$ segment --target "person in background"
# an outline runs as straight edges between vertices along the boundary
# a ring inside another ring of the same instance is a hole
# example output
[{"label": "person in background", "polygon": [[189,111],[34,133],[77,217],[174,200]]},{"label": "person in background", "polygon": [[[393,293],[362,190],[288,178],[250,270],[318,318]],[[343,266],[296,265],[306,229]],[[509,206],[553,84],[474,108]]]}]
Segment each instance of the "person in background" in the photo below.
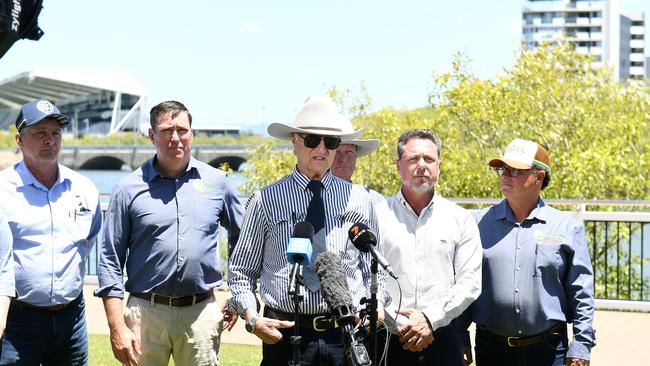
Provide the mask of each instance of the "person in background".
[{"label": "person in background", "polygon": [[[482,294],[457,323],[461,332],[462,352],[468,366],[473,361],[467,329],[472,320],[476,325],[475,353],[477,366],[561,365],[582,366],[589,364],[591,348],[595,345],[595,332],[592,325],[594,314],[594,289],[593,272],[583,225],[580,221],[545,204],[540,194],[551,182],[550,154],[541,145],[529,140],[515,139],[507,147],[502,157],[490,160],[489,164],[498,174],[501,191],[505,197],[499,204],[477,212],[475,217],[479,227],[484,252]],[[573,341],[569,344],[567,337],[567,323],[573,323]]]},{"label": "person in background", "polygon": [[[333,175],[347,181],[352,182],[351,178],[356,168],[356,162],[358,157],[368,155],[377,149],[380,140],[374,139],[363,140],[359,139],[350,139],[348,140],[342,140],[341,143],[337,149],[331,169]],[[353,130],[350,124],[350,130]]]},{"label": "person in background", "polygon": [[390,336],[387,360],[389,365],[462,365],[461,355],[457,350],[459,346],[456,330],[451,323],[480,295],[482,250],[477,226],[469,212],[441,196],[435,189],[440,174],[442,141],[432,130],[414,129],[403,133],[398,139],[396,168],[401,180],[401,190],[376,206],[380,230],[380,249],[397,274],[398,280],[387,281],[391,299],[395,300],[385,309],[387,328],[395,334]]},{"label": "person in background", "polygon": [[[95,292],[96,296],[102,297],[109,325],[114,356],[125,365],[167,365],[171,354],[176,365],[217,365],[222,328],[230,330],[236,321],[236,314],[228,313],[226,302],[220,302],[215,298],[214,289],[223,283],[218,252],[219,223],[228,230],[229,248],[238,240],[243,211],[229,177],[226,173],[197,160],[190,155],[192,143],[191,114],[181,102],[167,101],[154,106],[150,113],[149,137],[156,149],[155,156],[138,169],[117,183],[113,190],[106,217],[98,271],[99,287]],[[131,294],[123,312],[123,298],[126,290]],[[129,279],[123,284],[124,266]]]},{"label": "person in background", "polygon": [[11,301],[2,346],[0,365],[86,365],[88,361],[88,342],[83,291],[86,261],[95,237],[101,229],[101,213],[98,190],[90,180],[58,163],[63,129],[70,121],[56,106],[44,99],[39,99],[22,106],[16,121],[16,141],[24,156],[22,161],[0,172],[0,197],[13,240],[13,260],[15,276],[15,298]]}]

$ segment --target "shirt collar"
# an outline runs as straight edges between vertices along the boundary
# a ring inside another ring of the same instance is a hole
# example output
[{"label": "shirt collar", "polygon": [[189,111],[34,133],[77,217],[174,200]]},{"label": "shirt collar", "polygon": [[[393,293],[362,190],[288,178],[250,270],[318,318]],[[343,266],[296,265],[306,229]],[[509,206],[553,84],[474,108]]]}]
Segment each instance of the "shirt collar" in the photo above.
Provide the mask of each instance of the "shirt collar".
[{"label": "shirt collar", "polygon": [[[33,185],[37,187],[41,187],[46,190],[50,190],[35,178],[23,160],[15,165],[15,170],[17,174],[16,184],[18,188],[19,187],[30,185]],[[66,181],[66,180],[70,181],[70,177],[67,170],[63,169],[57,163],[57,171],[58,169],[57,179],[52,187],[53,187]]]},{"label": "shirt collar", "polygon": [[[143,175],[143,179],[147,182],[151,182],[154,178],[159,177],[165,178],[160,172],[156,166],[157,157],[155,154],[154,157],[146,162],[142,167]],[[198,170],[197,161],[193,156],[190,156],[189,162],[184,174],[194,169]]]},{"label": "shirt collar", "polygon": [[[401,187],[400,188],[396,195],[397,199],[400,204],[401,205],[409,210],[415,215],[415,213],[410,205],[403,195]],[[422,210],[420,216],[433,207],[434,202],[436,199],[436,197],[439,197],[436,191],[434,191],[434,195],[432,197],[430,201]]]},{"label": "shirt collar", "polygon": [[[300,187],[306,190],[307,186],[311,179],[298,171],[297,165],[296,165],[290,176],[298,185]],[[331,188],[334,180],[334,176],[332,174],[329,168],[325,175],[321,180],[326,191]]]},{"label": "shirt collar", "polygon": [[[500,220],[505,219],[511,222],[517,222],[511,209],[507,202],[507,199],[503,199],[499,204],[495,206],[494,213],[495,219]],[[548,214],[547,212],[546,205],[541,197],[539,197],[535,207],[528,216],[525,220],[537,219],[544,222],[547,221]]]}]

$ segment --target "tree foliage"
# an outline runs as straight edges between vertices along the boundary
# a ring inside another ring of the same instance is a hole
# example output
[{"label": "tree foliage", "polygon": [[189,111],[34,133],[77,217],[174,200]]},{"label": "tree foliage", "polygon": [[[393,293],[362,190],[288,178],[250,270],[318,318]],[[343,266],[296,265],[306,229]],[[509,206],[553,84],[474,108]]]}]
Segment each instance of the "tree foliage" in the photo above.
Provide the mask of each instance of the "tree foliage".
[{"label": "tree foliage", "polygon": [[[650,120],[650,87],[646,81],[619,83],[608,68],[593,68],[591,57],[574,52],[567,44],[547,45],[532,51],[522,51],[513,67],[491,80],[481,80],[468,72],[468,61],[460,55],[455,56],[451,72],[434,75],[429,107],[408,110],[382,109],[368,114],[371,99],[363,88],[363,96],[355,99],[353,108],[343,103],[350,98],[350,93],[333,88],[330,93],[339,103],[343,112],[352,113],[354,127],[364,127],[366,131],[362,138],[378,138],[382,141],[377,152],[359,159],[353,180],[385,194],[394,194],[399,186],[399,178],[395,172],[396,140],[401,133],[411,128],[430,128],[443,139],[442,172],[437,188],[443,195],[453,197],[500,197],[496,175],[488,171],[487,162],[490,158],[500,155],[507,144],[516,137],[534,140],[546,146],[551,154],[552,181],[543,194],[547,198],[604,199],[649,199],[650,182],[646,178],[650,166],[648,124]],[[290,171],[296,162],[291,153],[271,151],[268,145],[261,145],[250,161],[253,168],[248,174],[247,192],[276,180]]]},{"label": "tree foliage", "polygon": [[[450,73],[436,76],[436,81],[442,86],[433,99],[439,102],[438,108],[449,123],[457,126],[461,133],[451,144],[459,143],[466,146],[449,146],[466,150],[469,160],[453,160],[454,171],[447,165],[446,171],[462,182],[462,175],[480,173],[474,166],[478,163],[484,171],[486,161],[491,157],[500,155],[508,142],[517,137],[534,140],[547,147],[551,155],[552,182],[543,195],[548,198],[610,199],[647,199],[649,186],[646,177],[650,167],[648,129],[650,114],[650,89],[647,82],[630,82],[623,84],[614,79],[610,69],[592,67],[591,58],[573,51],[566,43],[555,46],[547,45],[536,50],[522,52],[514,67],[494,80],[480,80],[465,74],[459,66]],[[446,187],[453,196],[499,196],[498,187],[487,174],[478,174],[472,178],[474,185],[494,187],[488,192],[480,192],[461,183]]]}]

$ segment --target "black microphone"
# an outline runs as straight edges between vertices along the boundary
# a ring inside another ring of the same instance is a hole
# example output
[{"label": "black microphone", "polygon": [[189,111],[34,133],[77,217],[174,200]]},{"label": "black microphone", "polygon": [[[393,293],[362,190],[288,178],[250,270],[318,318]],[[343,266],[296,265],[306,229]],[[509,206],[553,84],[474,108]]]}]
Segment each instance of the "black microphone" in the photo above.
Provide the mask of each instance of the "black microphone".
[{"label": "black microphone", "polygon": [[356,339],[354,332],[354,315],[352,303],[352,298],[350,294],[345,273],[342,266],[341,259],[335,254],[328,252],[322,252],[316,259],[315,266],[317,274],[321,283],[321,290],[323,297],[334,316],[337,322],[343,329],[345,337],[346,353],[348,358],[353,365],[371,365],[372,363],[364,345]]},{"label": "black microphone", "polygon": [[294,295],[298,287],[298,280],[301,274],[301,266],[307,265],[311,262],[312,250],[312,244],[314,233],[314,229],[311,223],[302,221],[304,222],[298,222],[295,226],[292,235],[289,240],[286,253],[288,262],[292,265],[290,276],[290,280],[289,295]]},{"label": "black microphone", "polygon": [[384,256],[375,249],[377,242],[376,237],[364,223],[356,222],[349,230],[348,235],[350,240],[357,249],[363,252],[370,252],[373,257],[394,279],[398,279],[398,277],[389,263]]}]

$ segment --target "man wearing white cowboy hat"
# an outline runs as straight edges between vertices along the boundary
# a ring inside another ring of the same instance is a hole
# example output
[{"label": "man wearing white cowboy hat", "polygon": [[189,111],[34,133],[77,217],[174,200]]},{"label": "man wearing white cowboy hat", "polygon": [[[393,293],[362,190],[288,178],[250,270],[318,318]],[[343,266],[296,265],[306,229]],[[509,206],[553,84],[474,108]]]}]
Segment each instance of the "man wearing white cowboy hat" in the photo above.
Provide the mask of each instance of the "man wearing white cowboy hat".
[{"label": "man wearing white cowboy hat", "polygon": [[[376,232],[376,218],[370,196],[362,186],[351,184],[332,175],[330,168],[341,140],[353,140],[362,134],[363,130],[344,130],[351,123],[338,113],[336,106],[328,97],[315,96],[308,99],[297,114],[293,125],[274,123],[267,128],[272,137],[291,140],[298,163],[291,174],[255,193],[249,200],[239,240],[231,258],[229,284],[233,294],[232,302],[239,314],[246,319],[246,329],[263,340],[263,365],[286,365],[291,358],[292,350],[289,340],[294,325],[300,327],[301,343],[301,362],[317,365],[322,361],[332,365],[345,364],[341,330],[334,328],[336,324],[323,318],[329,310],[320,290],[320,285],[312,264],[304,266],[303,273],[305,280],[304,300],[301,304],[299,324],[294,324],[294,302],[288,294],[290,268],[285,253],[294,225],[305,220],[314,226],[313,258],[326,251],[336,254],[341,258],[355,307],[369,291],[371,275],[369,254],[361,252],[348,243],[348,230],[356,222],[363,222]],[[255,295],[256,281],[260,277],[260,295],[265,305],[264,316],[258,315]],[[383,302],[384,293],[379,293],[379,301]],[[380,278],[380,288],[384,283],[383,274]]]},{"label": "man wearing white cowboy hat", "polygon": [[[594,314],[593,272],[583,225],[579,220],[546,205],[539,194],[549,184],[551,175],[549,152],[540,145],[530,140],[515,139],[507,147],[503,156],[488,161],[499,177],[500,187],[505,199],[498,204],[475,213],[484,250],[482,293],[458,321],[461,337],[462,350],[469,365],[472,361],[469,336],[466,330],[472,320],[476,325],[476,366],[500,365],[510,366],[525,365],[589,365],[591,347],[595,346],[595,332],[592,325]],[[573,341],[569,343],[567,336],[567,322],[573,325]]]}]

